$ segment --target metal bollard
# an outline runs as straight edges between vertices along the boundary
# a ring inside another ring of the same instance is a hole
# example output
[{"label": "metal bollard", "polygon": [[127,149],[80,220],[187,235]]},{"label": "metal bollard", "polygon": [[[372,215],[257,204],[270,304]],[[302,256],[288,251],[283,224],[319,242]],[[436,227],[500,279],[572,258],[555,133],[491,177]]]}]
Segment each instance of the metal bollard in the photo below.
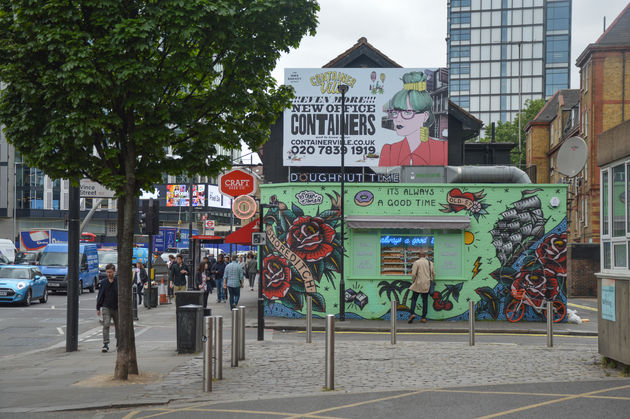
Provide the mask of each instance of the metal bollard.
[{"label": "metal bollard", "polygon": [[391,344],[396,344],[396,332],[397,310],[397,302],[395,299],[391,301]]},{"label": "metal bollard", "polygon": [[475,305],[474,301],[470,300],[469,303],[469,346],[474,346],[475,344]]},{"label": "metal bollard", "polygon": [[240,323],[239,332],[239,360],[245,360],[245,316],[246,306],[239,306],[239,325]]},{"label": "metal bollard", "polygon": [[552,301],[547,301],[546,314],[547,312],[547,347],[553,347],[553,306]]},{"label": "metal bollard", "polygon": [[325,388],[328,390],[334,390],[334,324],[335,320],[334,315],[328,314],[326,317],[326,334],[325,357]]},{"label": "metal bollard", "polygon": [[306,343],[312,343],[312,297],[307,295],[306,300],[307,305],[306,322]]},{"label": "metal bollard", "polygon": [[239,336],[239,332],[238,311],[240,310],[236,309],[232,309],[232,330],[231,337],[232,335],[231,348],[231,367],[238,367],[238,351],[239,345],[238,340]]},{"label": "metal bollard", "polygon": [[222,377],[222,359],[223,351],[222,347],[223,339],[223,316],[213,316],[213,333],[214,339],[213,343],[214,361],[214,377],[221,381]]},{"label": "metal bollard", "polygon": [[208,316],[204,318],[204,337],[203,335],[204,343],[203,370],[203,392],[212,392],[212,376],[213,364],[212,360],[213,342],[213,318]]},{"label": "metal bollard", "polygon": [[138,312],[137,291],[137,285],[133,283],[132,288],[132,310],[133,320],[138,320]]}]

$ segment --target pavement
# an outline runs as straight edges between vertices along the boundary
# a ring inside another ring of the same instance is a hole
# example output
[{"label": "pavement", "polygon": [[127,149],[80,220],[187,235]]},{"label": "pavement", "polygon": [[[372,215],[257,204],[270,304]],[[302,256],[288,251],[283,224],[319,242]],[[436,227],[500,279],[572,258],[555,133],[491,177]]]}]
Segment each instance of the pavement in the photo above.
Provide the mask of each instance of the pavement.
[{"label": "pavement", "polygon": [[[313,320],[313,342],[284,338],[281,331],[304,330],[305,319],[265,318],[265,341],[256,341],[256,293],[245,288],[239,304],[248,307],[246,319],[246,356],[235,369],[230,366],[230,314],[227,304],[218,304],[210,295],[209,308],[224,318],[223,345],[223,380],[214,380],[212,393],[202,392],[203,354],[176,354],[175,304],[149,309],[139,307],[139,321],[135,322],[137,356],[140,374],[123,383],[112,379],[117,353],[101,353],[101,327],[95,317],[94,327],[79,336],[79,351],[65,353],[65,340],[44,348],[34,348],[18,353],[0,355],[0,417],[51,412],[93,411],[97,409],[156,407],[198,402],[223,402],[319,395],[323,394],[325,343],[322,320]],[[433,333],[463,334],[468,332],[468,322],[430,321],[426,324],[398,321],[398,332],[401,337],[395,346],[389,342],[389,321],[348,320],[334,324],[337,332],[375,333],[362,340],[338,339],[335,345],[335,394],[357,394],[382,390],[395,391],[418,389],[523,383],[597,381],[619,379],[619,374],[602,369],[596,345],[575,344],[568,336],[595,337],[597,333],[597,299],[569,300],[569,308],[577,310],[580,316],[592,320],[581,324],[554,323],[555,344],[551,349],[545,346],[546,323],[476,322],[477,334],[538,335],[539,339],[524,344],[481,342],[469,347],[466,339],[435,342],[423,337]]]}]

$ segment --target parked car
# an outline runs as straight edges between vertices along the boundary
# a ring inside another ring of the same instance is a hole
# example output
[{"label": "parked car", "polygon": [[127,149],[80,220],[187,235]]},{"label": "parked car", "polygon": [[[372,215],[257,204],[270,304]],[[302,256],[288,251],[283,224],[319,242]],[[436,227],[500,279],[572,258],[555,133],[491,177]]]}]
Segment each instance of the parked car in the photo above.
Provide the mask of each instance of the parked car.
[{"label": "parked car", "polygon": [[39,299],[40,303],[46,303],[48,299],[47,283],[47,279],[41,272],[37,266],[23,265],[5,265],[0,267],[0,302],[7,303],[21,303],[29,307],[33,299]]},{"label": "parked car", "polygon": [[17,253],[13,264],[20,265],[38,265],[39,259],[41,255],[41,252],[27,251],[22,251]]},{"label": "parked car", "polygon": [[14,244],[11,240],[7,239],[0,239],[0,254],[4,255],[7,259],[8,258],[10,263],[13,263],[17,249],[16,249]]}]

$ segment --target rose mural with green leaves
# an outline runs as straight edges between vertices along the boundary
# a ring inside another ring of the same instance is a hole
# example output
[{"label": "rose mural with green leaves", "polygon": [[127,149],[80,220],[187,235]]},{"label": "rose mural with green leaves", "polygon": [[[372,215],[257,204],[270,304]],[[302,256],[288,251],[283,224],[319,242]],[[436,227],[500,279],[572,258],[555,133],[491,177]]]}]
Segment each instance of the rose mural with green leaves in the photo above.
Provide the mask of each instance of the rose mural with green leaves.
[{"label": "rose mural with green leaves", "polygon": [[[566,189],[565,185],[443,184],[346,184],[345,195],[346,238],[344,251],[340,235],[340,190],[338,184],[261,184],[262,201],[275,205],[264,212],[263,225],[271,239],[261,249],[265,315],[298,318],[305,316],[305,296],[312,295],[314,315],[339,314],[339,286],[341,259],[345,253],[345,306],[347,318],[372,319],[389,319],[392,300],[397,300],[399,319],[409,318],[411,294],[408,288],[411,282],[410,267],[421,249],[427,250],[436,267],[436,287],[429,296],[428,318],[432,320],[468,319],[468,301],[475,301],[477,319],[506,320],[505,311],[512,298],[510,291],[511,286],[527,286],[549,294],[566,303]],[[534,310],[526,310],[524,320],[539,321],[543,318]],[[401,227],[400,219],[411,224]]]}]

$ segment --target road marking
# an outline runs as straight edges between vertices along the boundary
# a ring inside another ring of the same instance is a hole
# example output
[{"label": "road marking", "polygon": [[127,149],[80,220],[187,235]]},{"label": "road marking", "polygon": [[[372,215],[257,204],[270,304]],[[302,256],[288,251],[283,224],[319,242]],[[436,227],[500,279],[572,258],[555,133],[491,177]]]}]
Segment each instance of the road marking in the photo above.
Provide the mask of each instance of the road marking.
[{"label": "road marking", "polygon": [[364,401],[350,404],[333,407],[316,411],[306,413],[302,414],[296,414],[289,416],[284,419],[297,419],[303,417],[315,417],[311,415],[315,415],[332,411],[337,410],[350,408],[364,405],[383,401],[396,399],[406,397],[423,393],[432,391],[426,388],[426,390],[422,390],[411,392],[390,396],[374,399]]},{"label": "road marking", "polygon": [[568,303],[567,305],[571,307],[574,307],[587,310],[598,312],[598,309],[596,308],[591,307],[577,304],[573,303]]},{"label": "road marking", "polygon": [[57,327],[57,330],[60,335],[64,335],[64,331],[63,331],[62,327]]},{"label": "road marking", "polygon": [[[19,353],[1,356],[0,357],[1,360],[13,359],[22,357],[30,355],[37,353],[59,348],[65,346],[67,342],[63,341],[47,347]],[[91,329],[85,332],[78,336],[79,341],[85,340],[86,338],[91,337],[94,333],[98,333],[102,328],[98,326],[97,328]]]},{"label": "road marking", "polygon": [[504,411],[481,417],[478,419],[485,419],[497,417],[511,414],[548,405],[562,402],[566,401],[580,398],[584,398],[595,395],[601,393],[628,388],[630,388],[630,385],[624,385],[595,391],[578,394],[547,401],[524,406],[517,408]]}]

